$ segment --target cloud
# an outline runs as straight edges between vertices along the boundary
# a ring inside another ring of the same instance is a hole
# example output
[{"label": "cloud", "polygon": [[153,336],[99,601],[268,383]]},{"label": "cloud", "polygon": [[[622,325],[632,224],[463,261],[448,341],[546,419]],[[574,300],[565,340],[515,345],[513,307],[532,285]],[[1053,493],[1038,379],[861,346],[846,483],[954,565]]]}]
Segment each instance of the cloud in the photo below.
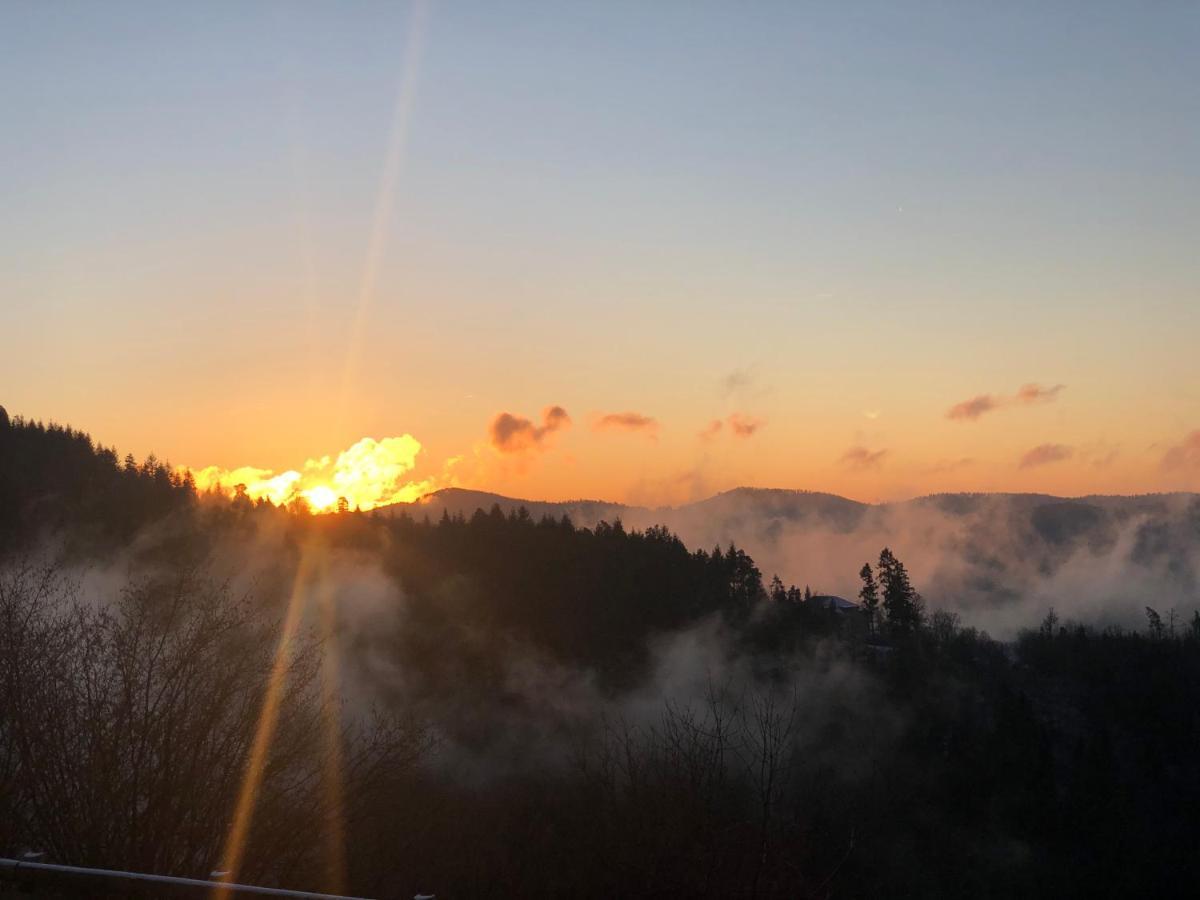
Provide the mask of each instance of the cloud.
[{"label": "cloud", "polygon": [[992,395],[984,395],[977,396],[954,405],[946,412],[946,417],[953,420],[974,420],[986,413],[998,409],[1002,401]]},{"label": "cloud", "polygon": [[1120,455],[1119,445],[1114,445],[1103,440],[1099,440],[1076,447],[1076,459],[1082,464],[1086,464],[1097,469],[1110,468]]},{"label": "cloud", "polygon": [[517,453],[543,447],[545,439],[554,432],[570,426],[571,420],[567,412],[560,406],[555,405],[546,408],[543,412],[543,425],[537,426],[529,419],[506,412],[499,413],[492,422],[489,429],[492,445],[501,453]]},{"label": "cloud", "polygon": [[941,460],[931,465],[928,470],[931,473],[950,473],[974,465],[976,460],[970,457],[960,457],[962,458]]},{"label": "cloud", "polygon": [[597,431],[614,431],[641,432],[653,437],[658,432],[659,424],[655,418],[635,412],[629,411],[625,412],[604,414],[594,423],[593,429]]},{"label": "cloud", "polygon": [[1016,394],[1016,400],[1021,403],[1028,404],[1052,401],[1065,387],[1062,383],[1048,387],[1043,387],[1034,383],[1029,383],[1022,386]]},{"label": "cloud", "polygon": [[1028,383],[1021,386],[1015,394],[1011,396],[984,394],[979,395],[953,405],[946,411],[946,417],[952,420],[965,421],[974,421],[987,413],[1015,405],[1028,405],[1051,402],[1066,386],[1062,384],[1044,387],[1035,383]]},{"label": "cloud", "polygon": [[731,431],[736,437],[749,438],[767,423],[763,420],[741,413],[735,412],[728,417],[728,424]]},{"label": "cloud", "polygon": [[754,437],[755,431],[767,424],[767,419],[758,419],[754,416],[743,413],[731,413],[726,420],[714,419],[696,435],[702,440],[712,440],[725,430],[726,425],[730,426],[730,433],[737,438],[747,438]]},{"label": "cloud", "polygon": [[1075,454],[1073,448],[1059,444],[1047,443],[1036,446],[1024,454],[1019,463],[1020,468],[1030,468],[1062,461],[1069,459]]},{"label": "cloud", "polygon": [[251,500],[266,499],[277,505],[293,499],[299,492],[303,475],[291,469],[277,474],[274,470],[249,466],[243,466],[230,470],[214,465],[190,471],[199,490],[204,491],[214,490],[233,495],[241,487]]},{"label": "cloud", "polygon": [[290,503],[303,497],[315,511],[335,509],[339,498],[345,498],[351,507],[367,510],[397,502],[411,502],[424,494],[456,483],[451,471],[459,459],[446,460],[441,474],[415,480],[411,475],[423,446],[410,433],[380,440],[364,437],[333,458],[328,455],[307,460],[302,471],[288,470],[282,472],[249,466],[228,470],[213,466],[191,471],[198,488],[233,494],[243,493],[251,500],[265,499],[276,505]]},{"label": "cloud", "polygon": [[878,468],[882,463],[889,451],[885,449],[872,451],[862,446],[853,446],[840,457],[840,462],[848,467],[859,471]]},{"label": "cloud", "polygon": [[547,408],[543,411],[543,415],[546,429],[551,430],[555,430],[561,426],[569,426],[571,421],[569,416],[565,409],[560,406],[555,405]]},{"label": "cloud", "polygon": [[1182,442],[1169,448],[1162,458],[1162,467],[1169,469],[1200,468],[1200,430],[1195,430],[1185,437]]},{"label": "cloud", "polygon": [[746,439],[751,437],[761,428],[767,424],[765,420],[743,413],[735,412],[728,416],[726,420],[714,419],[703,429],[697,434],[702,441],[711,441],[721,434],[727,424],[730,432],[734,437]]},{"label": "cloud", "polygon": [[731,392],[750,386],[754,379],[753,373],[746,369],[735,369],[722,379],[722,384],[726,392]]}]

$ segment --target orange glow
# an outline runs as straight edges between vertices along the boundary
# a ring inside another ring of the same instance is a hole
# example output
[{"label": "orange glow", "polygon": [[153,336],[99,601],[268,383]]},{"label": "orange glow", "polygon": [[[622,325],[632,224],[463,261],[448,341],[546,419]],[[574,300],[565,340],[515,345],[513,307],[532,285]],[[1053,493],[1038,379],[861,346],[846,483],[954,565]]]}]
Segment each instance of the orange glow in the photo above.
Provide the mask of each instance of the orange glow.
[{"label": "orange glow", "polygon": [[302,470],[288,470],[281,473],[249,466],[228,470],[214,466],[190,470],[200,491],[217,491],[232,496],[242,492],[252,501],[265,499],[278,506],[303,498],[314,512],[327,512],[336,509],[343,497],[349,509],[369,510],[379,506],[400,502],[413,502],[425,494],[453,483],[445,474],[417,480],[409,478],[423,446],[411,434],[378,440],[365,436],[332,460],[329,456],[307,460]]}]

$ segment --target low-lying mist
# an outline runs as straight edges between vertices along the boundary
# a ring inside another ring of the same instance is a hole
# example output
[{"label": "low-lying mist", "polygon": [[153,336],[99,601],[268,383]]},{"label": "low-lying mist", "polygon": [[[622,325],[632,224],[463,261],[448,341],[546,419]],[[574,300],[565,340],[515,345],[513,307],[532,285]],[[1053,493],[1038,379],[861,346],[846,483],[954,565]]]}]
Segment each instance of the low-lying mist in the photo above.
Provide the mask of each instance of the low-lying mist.
[{"label": "low-lying mist", "polygon": [[[1141,621],[1144,607],[1190,610],[1200,597],[1200,496],[1187,494],[1065,499],[1042,495],[1002,494],[941,495],[872,506],[821,493],[740,488],[685,507],[652,509],[592,503],[526,504],[538,513],[567,514],[582,528],[620,516],[629,528],[665,524],[691,547],[736,546],[745,548],[768,577],[777,573],[783,580],[854,600],[858,593],[857,570],[887,545],[904,560],[930,607],[958,613],[965,620],[999,638],[1011,638],[1053,606],[1060,614],[1092,623],[1130,625]],[[445,509],[461,512],[465,504],[499,502],[507,511],[523,502],[444,490],[411,510],[436,517]]]}]

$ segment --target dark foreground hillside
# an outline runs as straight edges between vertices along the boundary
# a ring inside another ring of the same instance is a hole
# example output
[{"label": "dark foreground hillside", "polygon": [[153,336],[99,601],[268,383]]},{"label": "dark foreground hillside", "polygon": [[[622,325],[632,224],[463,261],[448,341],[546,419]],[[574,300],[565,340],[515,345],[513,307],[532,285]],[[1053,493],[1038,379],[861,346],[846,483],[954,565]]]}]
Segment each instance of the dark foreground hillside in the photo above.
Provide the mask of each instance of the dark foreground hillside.
[{"label": "dark foreground hillside", "polygon": [[846,897],[1191,896],[1200,873],[1200,621],[1191,609],[1150,608],[1138,630],[1100,629],[1047,616],[1004,645],[920,601],[900,560],[876,549],[869,560],[879,606],[838,613],[807,589],[765,580],[749,555],[735,547],[689,548],[666,529],[633,530],[613,521],[582,529],[565,520],[491,509],[427,520],[352,513],[322,517],[204,496],[159,463],[124,462],[77,432],[15,420],[0,430],[0,856],[37,851],[56,862],[205,878],[220,868],[245,881],[379,897],[574,896]]}]

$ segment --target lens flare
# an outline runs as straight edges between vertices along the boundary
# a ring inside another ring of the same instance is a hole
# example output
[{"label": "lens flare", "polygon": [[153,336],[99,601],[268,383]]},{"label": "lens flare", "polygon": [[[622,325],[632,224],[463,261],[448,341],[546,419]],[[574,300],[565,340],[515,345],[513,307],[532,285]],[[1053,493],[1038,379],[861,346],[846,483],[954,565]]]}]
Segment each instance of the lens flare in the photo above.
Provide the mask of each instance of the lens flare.
[{"label": "lens flare", "polygon": [[229,885],[237,880],[245,855],[259,794],[279,718],[297,642],[297,636],[306,608],[315,603],[321,647],[320,684],[320,704],[324,750],[321,778],[323,787],[322,816],[325,880],[328,890],[340,895],[346,890],[347,874],[345,844],[344,775],[342,746],[341,691],[337,637],[337,615],[328,548],[317,540],[303,546],[269,679],[221,859],[223,874],[211,893],[212,900],[225,900],[230,894]]},{"label": "lens flare", "polygon": [[347,887],[347,869],[345,840],[344,777],[342,745],[341,692],[337,627],[337,612],[327,556],[323,556],[316,599],[322,650],[320,673],[322,724],[325,751],[322,775],[323,795],[323,816],[325,839],[325,887],[330,893],[343,894]]},{"label": "lens flare", "polygon": [[248,757],[233,817],[222,854],[222,883],[214,887],[212,897],[216,900],[230,895],[227,885],[236,882],[241,866],[261,784],[277,724],[304,604],[303,594],[314,563],[312,548],[305,548],[300,558],[254,737]]}]

